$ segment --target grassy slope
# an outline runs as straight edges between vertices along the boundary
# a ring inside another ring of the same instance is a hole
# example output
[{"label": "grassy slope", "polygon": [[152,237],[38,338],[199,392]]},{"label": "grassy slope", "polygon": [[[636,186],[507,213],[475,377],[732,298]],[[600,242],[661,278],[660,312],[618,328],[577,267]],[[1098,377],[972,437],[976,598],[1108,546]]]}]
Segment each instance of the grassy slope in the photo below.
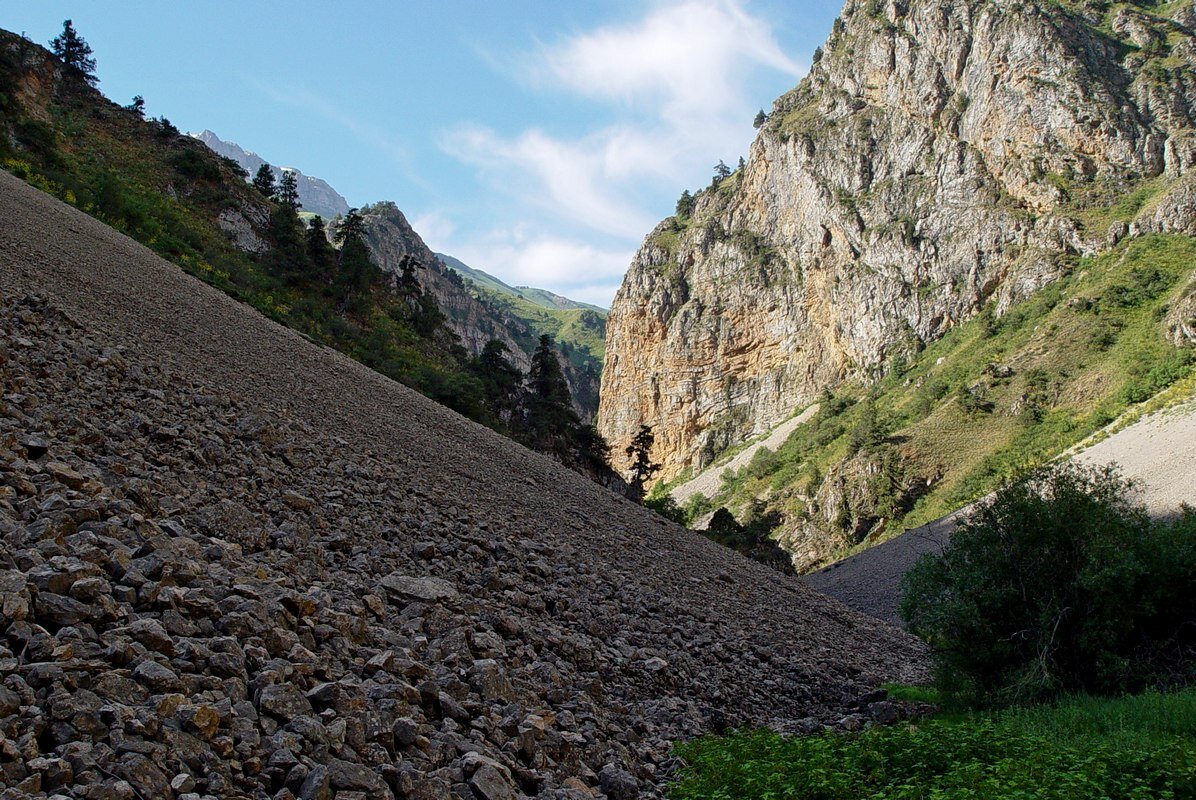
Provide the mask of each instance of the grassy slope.
[{"label": "grassy slope", "polygon": [[1025,466],[1051,458],[1109,422],[1131,406],[1182,380],[1190,384],[1192,353],[1167,344],[1160,321],[1170,301],[1183,290],[1196,262],[1196,243],[1191,238],[1154,236],[1128,242],[1094,259],[1077,260],[1068,276],[995,318],[990,309],[931,344],[908,366],[899,365],[875,387],[847,386],[826,403],[816,419],[798,430],[775,454],[765,451],[724,485],[714,504],[745,507],[752,497],[768,495],[790,515],[801,515],[825,470],[853,452],[853,437],[870,397],[886,440],[877,448],[897,456],[903,472],[934,480],[931,490],[906,512],[888,522],[888,533],[934,519],[989,491],[998,480]]},{"label": "grassy slope", "polygon": [[723,737],[704,737],[677,748],[684,765],[669,794],[675,800],[743,800],[772,797],[847,800],[854,798],[1037,798],[1041,800],[1086,800],[1093,797],[1144,798],[1196,798],[1196,689],[1169,695],[1153,694],[1117,699],[1072,698],[1050,706],[988,714],[948,714],[916,724],[904,723],[854,734],[826,734],[790,740],[768,731],[745,732]]},{"label": "grassy slope", "polygon": [[511,287],[486,273],[471,268],[454,258],[440,255],[442,261],[473,284],[478,295],[490,305],[500,308],[525,322],[538,335],[547,333],[564,346],[563,350],[574,364],[582,368],[589,366],[600,371],[605,349],[605,324],[607,312],[597,307],[575,302],[576,307],[562,308],[556,306],[545,291],[526,287]]}]

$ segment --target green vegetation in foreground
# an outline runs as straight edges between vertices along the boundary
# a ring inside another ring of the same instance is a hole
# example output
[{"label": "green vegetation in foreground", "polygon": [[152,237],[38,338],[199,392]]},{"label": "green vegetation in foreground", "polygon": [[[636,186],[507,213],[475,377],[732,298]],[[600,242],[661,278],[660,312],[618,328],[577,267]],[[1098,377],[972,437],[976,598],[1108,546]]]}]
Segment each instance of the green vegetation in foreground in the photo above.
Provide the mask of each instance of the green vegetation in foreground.
[{"label": "green vegetation in foreground", "polygon": [[677,747],[684,764],[668,795],[675,800],[759,800],[766,798],[801,800],[1004,798],[1033,798],[1037,800],[1088,800],[1092,798],[1139,798],[1153,800],[1196,798],[1196,689],[1172,694],[1151,693],[1115,699],[1069,697],[1053,705],[991,713],[956,714],[850,734],[823,734],[802,738],[786,738],[769,731],[740,732],[724,737],[704,737]]},{"label": "green vegetation in foreground", "polygon": [[1196,262],[1196,239],[1180,236],[1149,236],[1125,242],[1098,257],[1074,260],[1064,277],[997,315],[993,305],[923,348],[912,336],[905,351],[891,354],[889,372],[872,385],[848,385],[822,398],[819,415],[798,429],[776,452],[762,449],[748,466],[728,476],[715,498],[696,498],[688,511],[697,514],[722,506],[742,511],[762,496],[792,524],[803,519],[828,470],[856,455],[874,462],[873,507],[858,509],[864,520],[843,517],[827,535],[838,537],[845,552],[869,536],[868,543],[937,518],[990,492],[1003,480],[1049,460],[1168,386],[1191,383],[1193,351],[1174,347],[1166,340],[1162,321],[1171,302],[1182,292]]},{"label": "green vegetation in foreground", "polygon": [[908,629],[932,646],[937,686],[953,699],[975,706],[1034,702],[1067,693],[1116,694],[1152,687],[1196,684],[1196,512],[1186,508],[1176,519],[1153,519],[1132,499],[1131,486],[1110,467],[1094,468],[1067,462],[1033,472],[1004,486],[963,520],[941,552],[923,555],[904,577],[901,611]]}]

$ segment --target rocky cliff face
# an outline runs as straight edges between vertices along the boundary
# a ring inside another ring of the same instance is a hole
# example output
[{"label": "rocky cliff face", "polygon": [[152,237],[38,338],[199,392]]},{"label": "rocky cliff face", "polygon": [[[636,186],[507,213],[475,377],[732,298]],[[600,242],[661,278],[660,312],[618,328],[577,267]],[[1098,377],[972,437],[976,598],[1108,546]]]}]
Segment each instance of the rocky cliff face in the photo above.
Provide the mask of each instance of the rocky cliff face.
[{"label": "rocky cliff face", "polygon": [[699,193],[692,214],[666,219],[647,238],[631,266],[609,315],[599,426],[618,454],[641,424],[654,426],[663,478],[707,465],[719,451],[772,427],[824,389],[882,376],[890,360],[936,338],[992,300],[996,311],[1061,276],[1061,254],[1092,254],[1123,238],[1149,232],[1196,232],[1194,107],[1196,100],[1194,5],[956,0],[850,0],[807,79],[776,102],[742,169]]},{"label": "rocky cliff face", "polygon": [[[298,191],[302,209],[320,215],[328,220],[348,212],[349,206],[345,198],[324,180],[306,175],[292,168],[285,168],[296,175]],[[236,162],[252,176],[266,161],[256,153],[244,149],[235,143],[223,141],[213,131],[205,130],[201,133],[192,135],[218,154]],[[271,166],[276,178],[280,180],[283,168]]]},{"label": "rocky cliff face", "polygon": [[[409,255],[417,261],[417,277],[423,290],[431,294],[446,317],[446,325],[459,339],[462,346],[473,355],[478,355],[491,339],[502,341],[510,351],[510,361],[526,373],[539,337],[524,321],[484,302],[472,293],[462,277],[445,265],[427,246],[394,203],[387,201],[361,208],[367,232],[367,243],[375,261],[383,271],[395,276],[400,274],[402,257]],[[585,422],[593,419],[597,406],[599,375],[591,370],[581,369],[557,353],[573,398],[575,409]]]}]

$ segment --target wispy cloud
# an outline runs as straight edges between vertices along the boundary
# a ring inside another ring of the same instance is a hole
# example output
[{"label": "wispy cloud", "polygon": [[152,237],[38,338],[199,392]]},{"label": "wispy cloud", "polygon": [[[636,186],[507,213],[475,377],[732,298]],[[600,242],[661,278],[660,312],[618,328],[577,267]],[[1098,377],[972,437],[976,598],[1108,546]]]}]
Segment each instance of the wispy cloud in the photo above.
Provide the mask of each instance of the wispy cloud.
[{"label": "wispy cloud", "polygon": [[544,287],[578,300],[608,306],[634,251],[633,247],[605,246],[540,231],[531,226],[521,226],[512,229],[500,228],[492,230],[479,239],[455,243],[451,253],[469,265],[499,275],[509,284]]},{"label": "wispy cloud", "polygon": [[[484,127],[464,126],[449,132],[443,139],[444,148],[458,159],[479,167],[496,189],[519,199],[526,205],[606,234],[624,235],[651,225],[651,215],[630,208],[617,183],[616,174],[630,158],[614,159],[611,152],[621,138],[615,131],[604,131],[582,140],[570,141],[552,137],[539,130],[529,130],[513,138],[504,138]],[[640,147],[641,155],[648,156],[652,147]],[[641,158],[640,168],[649,168],[649,159]]]},{"label": "wispy cloud", "polygon": [[[462,162],[473,166],[488,187],[513,201],[507,213],[535,231],[500,242],[487,242],[488,251],[472,245],[477,267],[498,272],[505,279],[539,284],[558,291],[570,286],[608,292],[601,302],[608,303],[634,249],[662,214],[661,200],[706,177],[715,161],[742,153],[751,135],[750,121],[755,111],[744,88],[753,72],[764,69],[798,78],[804,68],[784,53],[767,22],[749,13],[742,0],[680,0],[655,5],[639,20],[596,28],[542,46],[523,56],[516,72],[532,90],[559,92],[607,106],[593,116],[602,122],[580,135],[560,136],[535,126],[509,136],[480,125],[465,123],[442,134],[441,147]],[[599,239],[618,242],[618,247],[595,246]],[[575,231],[571,240],[564,239],[561,229]]]},{"label": "wispy cloud", "polygon": [[328,99],[299,86],[270,84],[251,76],[246,78],[247,82],[265,97],[275,103],[313,113],[345,129],[359,141],[382,155],[401,169],[408,179],[422,183],[415,171],[411,167],[412,157],[408,150],[398,143],[392,135],[346,111]]},{"label": "wispy cloud", "polygon": [[438,252],[446,252],[448,243],[452,241],[453,236],[456,231],[456,226],[447,215],[439,211],[432,211],[409,220],[412,228],[419,233],[421,237],[430,248]]},{"label": "wispy cloud", "polygon": [[591,97],[659,107],[665,121],[686,121],[720,115],[738,107],[740,83],[750,69],[761,66],[798,76],[802,68],[782,51],[767,23],[750,15],[736,0],[687,0],[658,7],[644,18],[630,24],[603,27],[553,45],[540,54],[533,75],[549,75],[558,84]]}]

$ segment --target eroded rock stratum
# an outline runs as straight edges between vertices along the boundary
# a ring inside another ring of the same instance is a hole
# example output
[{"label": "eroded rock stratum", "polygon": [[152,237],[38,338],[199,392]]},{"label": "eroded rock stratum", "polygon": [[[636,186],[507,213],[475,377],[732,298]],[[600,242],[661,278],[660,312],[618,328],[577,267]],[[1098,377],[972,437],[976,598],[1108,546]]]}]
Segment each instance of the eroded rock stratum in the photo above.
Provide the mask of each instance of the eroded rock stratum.
[{"label": "eroded rock stratum", "polygon": [[853,378],[867,382],[991,301],[1000,309],[1059,277],[1075,254],[1093,254],[1128,236],[1157,232],[1196,234],[1194,106],[1196,91],[1193,7],[980,0],[850,0],[807,79],[776,102],[742,169],[699,195],[692,215],[666,220],[647,236],[611,309],[598,425],[619,455],[642,423],[653,426],[664,479],[707,465],[720,450],[768,430],[824,391]]}]

